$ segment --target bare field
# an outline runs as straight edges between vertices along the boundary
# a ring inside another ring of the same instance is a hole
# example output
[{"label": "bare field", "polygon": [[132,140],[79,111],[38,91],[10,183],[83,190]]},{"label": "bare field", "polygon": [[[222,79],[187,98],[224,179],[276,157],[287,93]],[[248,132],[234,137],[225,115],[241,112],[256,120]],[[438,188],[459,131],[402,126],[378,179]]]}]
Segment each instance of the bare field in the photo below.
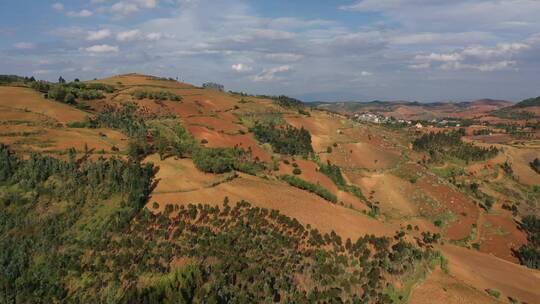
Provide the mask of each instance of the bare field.
[{"label": "bare field", "polygon": [[355,239],[365,234],[386,235],[392,235],[396,230],[357,211],[330,203],[314,194],[287,185],[281,182],[241,174],[240,177],[226,183],[222,183],[217,186],[196,191],[159,194],[153,194],[148,207],[152,210],[151,206],[154,201],[160,203],[162,209],[164,204],[173,203],[179,204],[198,203],[207,203],[213,205],[221,205],[226,196],[232,202],[246,200],[256,206],[272,209],[276,209],[289,216],[297,219],[305,225],[309,224],[324,232],[334,231],[345,238]]},{"label": "bare field", "polygon": [[40,114],[60,122],[64,123],[83,120],[87,115],[86,113],[63,103],[48,100],[42,97],[40,93],[28,88],[10,87],[0,87],[0,106],[4,107],[17,109],[31,112],[39,115]]},{"label": "bare field", "polygon": [[483,291],[487,289],[496,289],[502,292],[501,298],[512,297],[524,302],[531,303],[536,303],[540,297],[540,271],[531,269],[503,260],[491,255],[470,250],[461,247],[450,245],[441,246],[442,251],[449,260],[450,273],[457,279],[479,290]]},{"label": "bare field", "polygon": [[501,303],[483,292],[482,292],[464,284],[450,275],[445,273],[440,269],[438,268],[428,275],[427,278],[414,289],[408,303],[415,304],[430,304],[434,303],[434,299],[437,299],[437,303],[454,304],[480,304]]}]

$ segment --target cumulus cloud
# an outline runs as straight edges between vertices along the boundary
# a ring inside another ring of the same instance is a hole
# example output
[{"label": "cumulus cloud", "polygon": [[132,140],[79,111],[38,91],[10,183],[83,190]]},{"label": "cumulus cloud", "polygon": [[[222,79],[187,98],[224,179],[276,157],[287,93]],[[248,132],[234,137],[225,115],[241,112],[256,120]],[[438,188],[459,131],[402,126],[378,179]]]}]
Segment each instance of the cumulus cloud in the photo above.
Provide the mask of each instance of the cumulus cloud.
[{"label": "cumulus cloud", "polygon": [[90,53],[115,53],[119,52],[119,47],[117,46],[113,46],[105,44],[100,44],[102,45],[94,45],[83,49],[87,52]]},{"label": "cumulus cloud", "polygon": [[517,62],[511,59],[521,52],[530,48],[530,45],[523,43],[500,43],[493,47],[477,46],[469,47],[449,53],[440,53],[420,54],[415,56],[416,63],[408,66],[413,69],[420,69],[433,67],[435,62],[440,64],[434,66],[444,70],[453,70],[472,69],[484,72],[489,72],[514,68]]},{"label": "cumulus cloud", "polygon": [[121,32],[119,32],[116,37],[117,40],[120,41],[124,42],[125,41],[133,41],[139,38],[141,34],[140,30],[134,29],[136,30],[132,30]]},{"label": "cumulus cloud", "polygon": [[121,16],[127,16],[139,11],[139,7],[136,4],[122,1],[122,2],[115,3],[111,8],[110,11],[114,14]]},{"label": "cumulus cloud", "polygon": [[268,69],[264,69],[260,74],[256,75],[253,79],[253,81],[258,82],[264,82],[273,81],[278,79],[278,75],[287,72],[291,70],[293,68],[289,65],[281,65],[283,66],[279,66]]},{"label": "cumulus cloud", "polygon": [[103,30],[93,31],[89,31],[87,35],[86,40],[90,41],[94,41],[101,40],[108,38],[112,35],[111,31],[108,29],[101,29]]},{"label": "cumulus cloud", "polygon": [[233,64],[231,67],[233,71],[241,73],[246,72],[248,72],[252,70],[252,67],[248,65],[241,63],[237,63],[239,64]]},{"label": "cumulus cloud", "polygon": [[68,11],[66,14],[67,16],[72,17],[79,17],[83,18],[92,16],[93,14],[93,12],[89,10],[85,9],[78,11]]},{"label": "cumulus cloud", "polygon": [[126,17],[145,9],[153,9],[157,7],[157,0],[125,0],[114,3],[110,8],[109,11],[113,14],[119,17]]},{"label": "cumulus cloud", "polygon": [[[43,28],[36,49],[21,51],[15,47],[0,51],[0,61],[6,63],[6,70],[18,71],[25,66],[24,74],[37,69],[60,71],[72,67],[78,69],[70,76],[91,78],[113,73],[127,72],[134,69],[145,73],[174,76],[180,71],[189,82],[199,83],[211,80],[221,82],[232,89],[256,93],[285,94],[301,97],[303,92],[315,92],[330,99],[339,99],[345,94],[352,99],[361,92],[370,98],[392,97],[417,100],[436,99],[445,94],[444,99],[468,94],[476,89],[476,97],[483,97],[481,92],[493,92],[485,88],[492,81],[499,83],[525,83],[535,80],[540,66],[540,25],[537,19],[540,9],[540,1],[528,0],[349,0],[343,8],[351,18],[347,22],[340,20],[311,19],[301,12],[286,17],[267,14],[257,2],[238,0],[217,1],[211,0],[105,0],[69,1],[55,0],[67,5],[60,11],[73,17],[95,16],[95,23],[81,22],[76,17],[65,21],[61,29]],[[499,92],[517,95],[537,92],[537,84],[518,87],[514,85],[502,88]],[[364,12],[377,12],[359,24],[353,21]],[[51,60],[51,65],[39,66],[30,56]],[[1,28],[0,34],[16,37],[9,29]],[[113,54],[123,51],[122,56],[97,56],[97,54]],[[333,18],[334,14],[321,12],[322,18]],[[233,72],[246,77],[230,77]],[[509,73],[488,73],[496,71],[509,71]]]}]

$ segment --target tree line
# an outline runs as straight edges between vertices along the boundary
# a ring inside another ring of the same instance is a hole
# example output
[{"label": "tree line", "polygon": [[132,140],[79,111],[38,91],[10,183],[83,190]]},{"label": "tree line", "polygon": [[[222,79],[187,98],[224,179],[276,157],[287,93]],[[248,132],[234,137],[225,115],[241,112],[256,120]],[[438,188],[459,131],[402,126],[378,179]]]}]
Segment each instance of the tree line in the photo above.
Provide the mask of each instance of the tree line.
[{"label": "tree line", "polygon": [[448,132],[431,132],[423,135],[413,141],[413,148],[418,151],[428,151],[432,161],[442,160],[446,154],[447,155],[466,161],[479,161],[491,158],[497,155],[499,151],[496,147],[484,148],[476,146],[471,143],[464,143],[461,138],[465,135],[465,129],[460,129],[460,130]]}]

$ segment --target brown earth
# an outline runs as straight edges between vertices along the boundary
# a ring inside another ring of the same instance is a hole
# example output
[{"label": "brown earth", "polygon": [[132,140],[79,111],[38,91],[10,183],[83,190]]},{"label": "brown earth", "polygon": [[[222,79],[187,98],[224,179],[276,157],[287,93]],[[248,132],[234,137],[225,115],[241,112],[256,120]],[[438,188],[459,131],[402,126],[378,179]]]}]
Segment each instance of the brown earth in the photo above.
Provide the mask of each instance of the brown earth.
[{"label": "brown earth", "polygon": [[0,86],[0,106],[6,108],[10,108],[22,110],[37,114],[42,115],[62,123],[84,120],[87,114],[84,112],[68,105],[43,98],[40,93],[28,88],[12,87],[6,87]]},{"label": "brown earth", "polygon": [[441,247],[442,251],[449,260],[449,265],[450,273],[457,279],[478,290],[495,289],[501,291],[502,295],[501,298],[512,297],[523,302],[532,303],[537,303],[540,298],[540,271],[529,269],[487,254],[477,252],[453,245],[446,245]]},{"label": "brown earth", "polygon": [[484,293],[473,288],[461,282],[450,275],[445,273],[439,268],[430,273],[426,279],[414,289],[408,303],[415,304],[430,304],[434,303],[457,304],[479,304],[498,303],[500,302]]},{"label": "brown earth", "polygon": [[152,195],[149,205],[154,201],[160,203],[160,208],[167,204],[207,203],[213,205],[221,205],[226,196],[232,202],[246,200],[256,206],[272,209],[276,209],[288,216],[296,218],[304,225],[308,224],[326,233],[334,231],[345,238],[355,239],[366,234],[383,235],[393,235],[396,230],[357,211],[331,203],[309,192],[289,186],[279,181],[269,180],[247,175],[241,173],[239,177],[229,182],[220,184],[214,187],[202,189],[197,191],[156,194]]}]

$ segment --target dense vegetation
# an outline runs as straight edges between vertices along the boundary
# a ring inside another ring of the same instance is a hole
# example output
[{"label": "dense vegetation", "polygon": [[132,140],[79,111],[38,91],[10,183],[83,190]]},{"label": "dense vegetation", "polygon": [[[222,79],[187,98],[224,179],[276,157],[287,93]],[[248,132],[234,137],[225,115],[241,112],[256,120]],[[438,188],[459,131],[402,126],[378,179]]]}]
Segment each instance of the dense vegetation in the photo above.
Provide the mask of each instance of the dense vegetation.
[{"label": "dense vegetation", "polygon": [[153,91],[137,90],[131,93],[131,95],[137,99],[139,100],[146,99],[151,99],[161,101],[169,100],[172,101],[180,101],[182,100],[181,96],[178,95],[174,93],[167,91]]},{"label": "dense vegetation", "polygon": [[308,155],[314,152],[311,143],[311,134],[305,129],[303,127],[299,129],[289,125],[284,126],[280,126],[270,123],[262,124],[264,123],[256,123],[254,127],[250,129],[254,134],[257,140],[262,143],[270,143],[275,153],[290,155]]},{"label": "dense vegetation", "polygon": [[199,148],[193,155],[193,161],[196,167],[203,172],[214,173],[222,173],[229,172],[233,170],[237,170],[243,172],[254,175],[265,169],[264,163],[252,160],[251,153],[245,151],[239,148]]},{"label": "dense vegetation", "polygon": [[32,82],[36,81],[34,77],[33,76],[29,77],[25,77],[14,75],[0,75],[0,85],[4,85],[18,83],[25,83]]},{"label": "dense vegetation", "polygon": [[341,170],[339,166],[335,165],[332,164],[328,161],[326,165],[324,164],[320,166],[319,171],[327,176],[339,187],[344,187],[346,186],[346,182],[341,172]]},{"label": "dense vegetation", "polygon": [[134,104],[128,103],[119,108],[109,106],[106,107],[94,117],[88,119],[86,126],[92,128],[108,128],[121,130],[122,132],[131,137],[147,137],[148,129],[144,120],[137,113],[137,106]]},{"label": "dense vegetation", "polygon": [[446,155],[468,161],[479,161],[488,159],[494,157],[498,152],[497,148],[493,147],[487,149],[476,146],[470,143],[466,143],[461,140],[461,138],[465,133],[463,129],[457,131],[447,132],[432,132],[423,135],[413,141],[413,149],[420,151],[425,151],[429,152],[432,161],[436,161],[443,158]]},{"label": "dense vegetation", "polygon": [[[522,120],[526,120],[535,118],[535,114],[531,112],[525,111],[515,111],[513,107],[509,107],[511,108],[505,108],[501,109],[491,112],[493,116],[505,119]],[[517,108],[521,108],[523,107],[519,107]]]},{"label": "dense vegetation", "polygon": [[532,215],[528,215],[523,218],[520,226],[522,230],[526,232],[528,236],[528,244],[521,247],[516,251],[516,254],[520,260],[522,264],[527,266],[531,268],[540,269],[540,219]]},{"label": "dense vegetation", "polygon": [[422,268],[426,260],[434,256],[430,250],[423,251],[406,242],[399,233],[394,239],[366,236],[355,241],[342,239],[334,233],[323,234],[273,210],[252,207],[244,201],[231,208],[225,200],[223,208],[200,205],[177,206],[167,205],[162,213],[155,215],[143,208],[151,188],[153,169],[151,164],[142,165],[135,160],[101,159],[94,162],[75,160],[73,150],[67,162],[37,154],[25,160],[15,155],[4,145],[0,149],[0,240],[0,303],[189,303],[320,302],[391,303],[390,296],[385,293],[391,277],[407,276]]},{"label": "dense vegetation", "polygon": [[53,99],[57,101],[69,104],[75,104],[77,100],[88,100],[101,99],[105,98],[104,93],[110,93],[114,92],[114,87],[109,85],[98,83],[85,83],[76,81],[68,83],[52,83],[39,81],[30,83],[30,87],[39,92],[44,93],[45,98]]},{"label": "dense vegetation", "polygon": [[526,99],[512,106],[512,107],[517,108],[522,108],[536,106],[540,106],[540,95],[539,97]]},{"label": "dense vegetation", "polygon": [[[124,161],[117,159],[100,159],[95,162],[76,161],[73,149],[69,154],[69,161],[64,161],[34,153],[26,161],[15,155],[5,145],[0,145],[0,239],[0,303],[49,303],[63,301],[77,293],[77,289],[87,289],[88,278],[99,278],[104,268],[103,260],[86,258],[93,250],[101,251],[109,246],[112,234],[126,229],[131,219],[138,214],[146,201],[151,189],[151,180],[154,170],[151,164],[142,165],[135,161]],[[82,297],[78,301],[86,302]],[[78,302],[73,298],[70,302]]]},{"label": "dense vegetation", "polygon": [[328,190],[319,184],[314,184],[306,181],[295,176],[287,175],[283,175],[279,178],[285,181],[290,185],[313,193],[333,203],[337,203],[337,197]]}]

